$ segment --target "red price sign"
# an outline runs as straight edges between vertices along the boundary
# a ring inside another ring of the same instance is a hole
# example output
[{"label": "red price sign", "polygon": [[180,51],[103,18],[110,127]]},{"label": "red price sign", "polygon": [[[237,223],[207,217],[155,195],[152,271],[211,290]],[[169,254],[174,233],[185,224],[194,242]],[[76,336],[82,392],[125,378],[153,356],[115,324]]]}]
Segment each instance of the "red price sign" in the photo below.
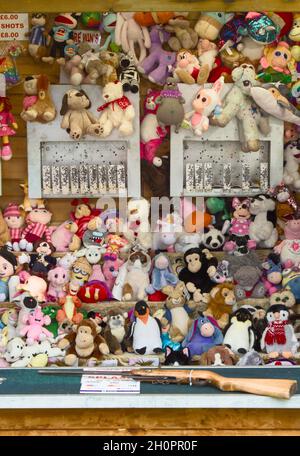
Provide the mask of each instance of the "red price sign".
[{"label": "red price sign", "polygon": [[9,13],[0,14],[0,41],[7,41],[16,40],[21,41],[27,39],[26,34],[28,31],[28,14]]}]

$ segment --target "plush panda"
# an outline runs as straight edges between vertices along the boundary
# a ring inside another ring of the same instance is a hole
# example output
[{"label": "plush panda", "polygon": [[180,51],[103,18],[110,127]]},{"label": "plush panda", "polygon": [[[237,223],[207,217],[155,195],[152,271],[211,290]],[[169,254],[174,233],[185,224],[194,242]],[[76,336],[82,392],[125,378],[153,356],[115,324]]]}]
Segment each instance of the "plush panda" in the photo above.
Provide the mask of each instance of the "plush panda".
[{"label": "plush panda", "polygon": [[203,233],[202,240],[202,244],[207,248],[210,250],[220,250],[224,244],[225,242],[225,236],[223,230],[219,230],[215,228],[216,227],[210,225],[208,228],[210,229],[207,232]]}]

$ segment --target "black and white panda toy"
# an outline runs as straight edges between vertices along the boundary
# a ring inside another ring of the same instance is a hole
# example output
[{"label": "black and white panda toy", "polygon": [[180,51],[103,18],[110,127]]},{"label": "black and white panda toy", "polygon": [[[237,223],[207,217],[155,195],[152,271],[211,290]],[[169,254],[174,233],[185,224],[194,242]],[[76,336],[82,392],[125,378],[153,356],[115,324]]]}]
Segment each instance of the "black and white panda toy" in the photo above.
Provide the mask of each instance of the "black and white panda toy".
[{"label": "black and white panda toy", "polygon": [[204,233],[203,232],[202,240],[202,244],[207,248],[210,250],[221,250],[225,242],[225,233],[221,230],[216,229],[214,226],[210,225],[208,227],[208,231]]}]

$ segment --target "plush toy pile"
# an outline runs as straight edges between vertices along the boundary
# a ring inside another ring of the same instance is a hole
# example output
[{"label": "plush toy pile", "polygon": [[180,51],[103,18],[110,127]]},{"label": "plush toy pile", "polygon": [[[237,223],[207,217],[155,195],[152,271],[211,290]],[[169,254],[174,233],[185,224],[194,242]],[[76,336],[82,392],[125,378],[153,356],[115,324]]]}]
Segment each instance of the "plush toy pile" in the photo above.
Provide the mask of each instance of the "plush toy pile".
[{"label": "plush toy pile", "polygon": [[[50,224],[52,215],[43,200],[23,200],[26,211],[15,204],[9,204],[3,211],[3,231],[8,231],[8,236],[0,251],[0,299],[2,303],[1,332],[1,366],[45,366],[51,364],[74,366],[80,364],[95,365],[108,358],[132,360],[144,355],[171,364],[184,362],[216,365],[242,363],[249,365],[259,362],[292,363],[297,359],[298,341],[298,305],[300,301],[300,220],[295,216],[283,224],[283,233],[275,226],[276,198],[288,189],[283,185],[273,191],[273,195],[260,195],[249,200],[233,198],[231,202],[218,198],[207,198],[205,212],[197,212],[200,220],[196,234],[189,220],[196,209],[185,199],[181,200],[181,210],[156,221],[157,229],[153,234],[150,230],[150,207],[147,199],[139,198],[129,200],[125,214],[113,209],[100,210],[104,205],[100,198],[95,208],[87,199],[73,201],[69,220],[58,226]],[[260,244],[269,246],[270,250],[256,250]],[[154,302],[157,310],[153,311]]]},{"label": "plush toy pile", "polygon": [[[261,150],[260,135],[270,133],[269,115],[284,121],[284,171],[276,187],[251,197],[208,197],[201,210],[181,197],[179,207],[155,219],[147,199],[133,198],[127,202],[126,210],[107,208],[101,199],[95,203],[86,198],[72,201],[69,218],[58,225],[51,224],[52,214],[43,199],[29,199],[27,184],[22,185],[25,195],[23,204],[11,203],[0,212],[0,295],[1,309],[0,338],[0,366],[23,367],[97,365],[108,359],[125,364],[144,363],[224,365],[296,364],[299,357],[300,251],[300,213],[299,208],[300,166],[300,14],[255,12],[237,13],[202,12],[195,22],[187,13],[109,13],[104,15],[91,13],[76,14],[59,13],[50,25],[45,14],[32,15],[28,53],[38,62],[59,64],[72,87],[63,95],[59,114],[53,102],[45,64],[40,75],[27,75],[23,84],[25,93],[21,118],[27,122],[50,123],[60,114],[60,127],[76,142],[89,135],[95,139],[108,138],[116,131],[122,138],[133,135],[136,112],[130,97],[138,92],[143,77],[152,83],[143,100],[140,146],[143,176],[156,196],[168,195],[169,157],[160,154],[172,128],[175,134],[183,127],[200,137],[211,127],[223,128],[233,120],[237,121],[241,150],[250,154]],[[0,94],[1,159],[9,160],[12,155],[9,137],[15,135],[17,127],[9,98]],[[85,41],[75,44],[74,29],[82,27],[101,29],[102,42],[95,46]],[[99,85],[99,104],[96,115],[91,112],[91,101],[81,84]],[[193,85],[192,111],[187,111],[179,83]],[[233,83],[224,98],[222,91],[227,82]]]}]

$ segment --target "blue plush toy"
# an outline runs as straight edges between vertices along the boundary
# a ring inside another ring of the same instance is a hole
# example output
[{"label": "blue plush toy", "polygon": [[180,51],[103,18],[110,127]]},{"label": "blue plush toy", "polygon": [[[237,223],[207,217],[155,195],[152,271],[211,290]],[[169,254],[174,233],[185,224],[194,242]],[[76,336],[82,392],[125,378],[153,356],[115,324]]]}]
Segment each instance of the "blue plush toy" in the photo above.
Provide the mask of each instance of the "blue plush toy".
[{"label": "blue plush toy", "polygon": [[192,326],[189,332],[186,337],[182,343],[182,346],[188,348],[191,356],[200,355],[206,352],[211,348],[217,345],[222,344],[223,340],[223,336],[221,330],[217,327],[213,319],[201,316],[196,320],[194,321]]},{"label": "blue plush toy", "polygon": [[288,270],[284,270],[283,273],[282,285],[284,289],[290,290],[293,294],[296,300],[296,303],[299,304],[300,302],[300,272],[298,269],[292,270],[294,269],[290,269]]},{"label": "blue plush toy", "polygon": [[171,265],[169,259],[166,254],[162,253],[156,255],[153,261],[153,268],[151,276],[151,284],[147,287],[146,291],[148,294],[152,294],[160,290],[164,287],[168,285],[172,285],[173,286],[177,284],[178,278],[172,271]]}]

